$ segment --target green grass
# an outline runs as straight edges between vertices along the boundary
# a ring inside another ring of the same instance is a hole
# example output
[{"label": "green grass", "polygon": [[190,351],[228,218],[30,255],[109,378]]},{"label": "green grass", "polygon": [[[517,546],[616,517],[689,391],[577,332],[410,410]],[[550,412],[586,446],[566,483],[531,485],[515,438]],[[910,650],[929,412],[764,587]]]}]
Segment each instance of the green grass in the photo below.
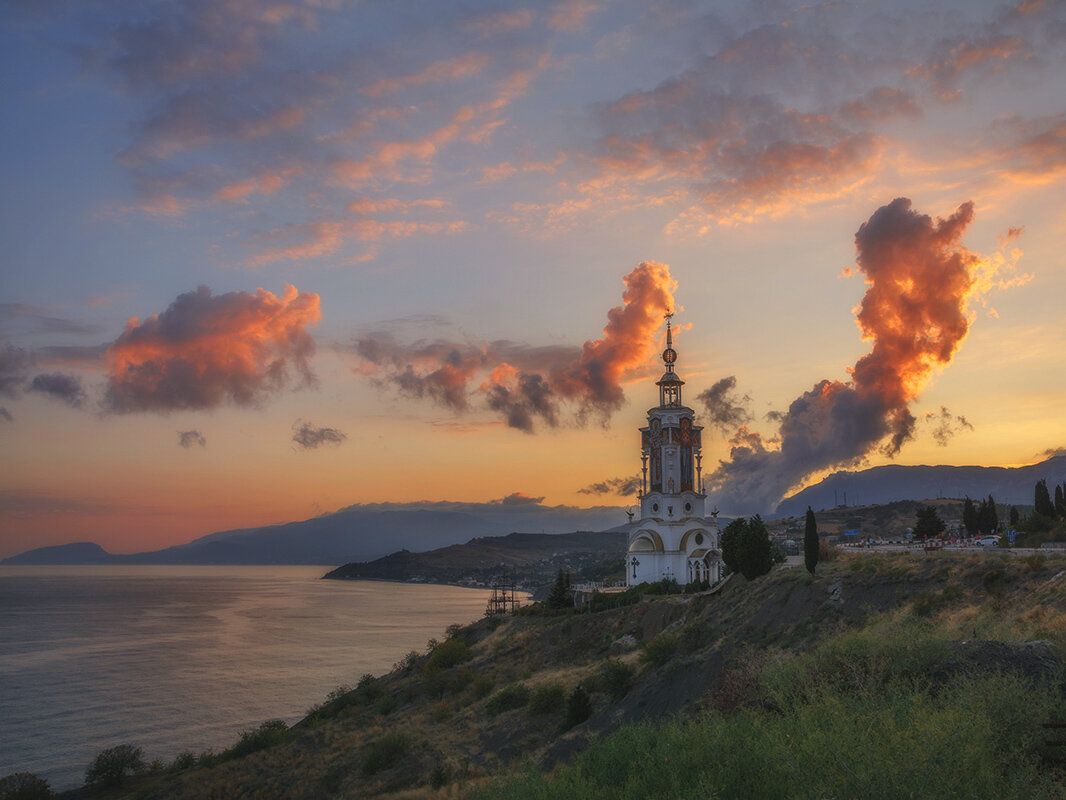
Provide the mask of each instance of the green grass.
[{"label": "green grass", "polygon": [[938,632],[922,622],[898,614],[869,630],[840,634],[805,656],[768,659],[760,672],[759,703],[727,716],[712,711],[695,718],[629,725],[584,752],[570,764],[547,775],[535,772],[496,783],[476,797],[515,800],[583,797],[616,800],[775,797],[803,798],[854,797],[904,798],[935,797],[1002,798],[1006,797],[1061,798],[1066,775],[1039,760],[1042,722],[1066,714],[1066,702],[1055,685],[1032,686],[1013,674],[979,673],[937,687],[927,677],[945,657]]}]

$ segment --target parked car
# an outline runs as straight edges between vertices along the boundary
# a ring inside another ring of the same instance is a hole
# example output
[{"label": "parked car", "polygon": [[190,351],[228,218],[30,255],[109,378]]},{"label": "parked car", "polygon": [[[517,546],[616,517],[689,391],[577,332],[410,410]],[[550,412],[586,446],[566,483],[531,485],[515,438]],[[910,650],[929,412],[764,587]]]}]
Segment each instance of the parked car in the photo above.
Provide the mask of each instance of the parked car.
[{"label": "parked car", "polygon": [[975,542],[976,545],[981,546],[990,546],[994,547],[999,545],[1000,537],[996,536],[984,536],[978,538]]}]

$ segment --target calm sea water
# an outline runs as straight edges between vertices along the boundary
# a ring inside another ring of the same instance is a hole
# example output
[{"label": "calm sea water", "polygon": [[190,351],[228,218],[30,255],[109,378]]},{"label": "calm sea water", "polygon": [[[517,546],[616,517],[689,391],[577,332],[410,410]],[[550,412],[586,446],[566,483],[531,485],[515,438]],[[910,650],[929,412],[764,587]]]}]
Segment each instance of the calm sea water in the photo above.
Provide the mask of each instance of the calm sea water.
[{"label": "calm sea water", "polygon": [[80,785],[87,765],[103,749],[127,742],[142,747],[146,758],[168,761],[182,751],[220,750],[233,744],[241,732],[276,717],[293,723],[338,684],[354,685],[363,673],[383,674],[410,649],[423,649],[429,637],[441,637],[447,624],[472,621],[483,615],[489,591],[442,586],[320,580],[324,567],[11,567],[0,567],[0,775],[26,770],[49,780],[54,790]]}]

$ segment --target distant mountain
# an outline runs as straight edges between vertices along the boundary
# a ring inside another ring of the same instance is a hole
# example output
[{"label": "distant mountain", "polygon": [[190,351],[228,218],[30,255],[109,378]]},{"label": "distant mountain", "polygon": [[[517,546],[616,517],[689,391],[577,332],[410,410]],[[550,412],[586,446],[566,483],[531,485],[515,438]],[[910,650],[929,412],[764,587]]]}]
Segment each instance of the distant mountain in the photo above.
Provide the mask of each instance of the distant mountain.
[{"label": "distant mountain", "polygon": [[462,543],[477,537],[501,536],[518,531],[559,533],[577,530],[598,530],[618,526],[623,509],[610,507],[582,509],[565,506],[549,507],[522,497],[493,503],[430,503],[357,505],[301,522],[214,533],[185,544],[154,551],[128,555],[110,554],[95,544],[83,543],[40,548],[1,561],[5,564],[306,564],[334,565],[372,560],[400,550],[419,552]]},{"label": "distant mountain", "polygon": [[1033,505],[1035,483],[1041,479],[1046,479],[1050,488],[1066,479],[1066,455],[1060,455],[1039,463],[1015,468],[964,466],[913,466],[887,465],[859,471],[844,471],[838,472],[782,501],[775,511],[778,516],[801,516],[809,506],[816,510],[832,508],[838,505],[856,506],[886,503],[898,500],[915,500],[970,497],[976,500],[992,495],[998,504]]},{"label": "distant mountain", "polygon": [[107,552],[97,544],[89,542],[80,542],[61,545],[38,548],[5,559],[0,563],[15,565],[95,564],[109,563],[116,557]]}]

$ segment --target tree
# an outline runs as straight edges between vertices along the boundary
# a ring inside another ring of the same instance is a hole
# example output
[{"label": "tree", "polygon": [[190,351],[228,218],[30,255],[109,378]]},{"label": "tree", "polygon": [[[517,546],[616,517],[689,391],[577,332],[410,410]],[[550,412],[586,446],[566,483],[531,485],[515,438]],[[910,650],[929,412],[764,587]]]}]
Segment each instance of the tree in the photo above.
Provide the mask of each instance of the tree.
[{"label": "tree", "polygon": [[1045,517],[1052,518],[1055,516],[1055,509],[1051,499],[1047,485],[1046,479],[1042,479],[1035,485],[1034,500],[1034,511],[1039,514]]},{"label": "tree", "polygon": [[946,526],[944,522],[939,516],[935,506],[927,505],[920,506],[917,512],[917,521],[913,532],[915,537],[923,541],[928,539],[937,537],[945,530]]},{"label": "tree", "polygon": [[561,727],[563,731],[567,730],[587,720],[591,715],[592,708],[590,695],[582,686],[578,685],[567,698],[565,717]]},{"label": "tree", "polygon": [[981,504],[978,510],[978,531],[982,534],[993,534],[998,528],[998,515],[993,497],[991,495],[986,499],[981,501]]},{"label": "tree", "polygon": [[744,576],[749,581],[769,572],[773,565],[772,550],[768,531],[760,516],[755,514],[746,524],[738,537],[737,546],[737,557],[738,569]]},{"label": "tree", "polygon": [[962,515],[962,522],[968,536],[973,537],[978,536],[979,528],[978,512],[972,500],[967,496],[965,500]]},{"label": "tree", "polygon": [[1062,485],[1056,485],[1055,490],[1055,496],[1054,503],[1056,515],[1060,517],[1066,517],[1066,482]]},{"label": "tree", "polygon": [[739,572],[739,567],[737,556],[737,549],[739,536],[745,530],[747,523],[743,518],[738,518],[729,523],[722,532],[719,540],[722,560],[731,572]]},{"label": "tree", "polygon": [[1016,507],[1011,506],[1009,512],[1009,524],[1012,529],[1016,529],[1020,523],[1020,515]]},{"label": "tree", "polygon": [[810,506],[807,507],[804,540],[804,563],[809,573],[814,574],[818,563],[820,544],[815,515]]},{"label": "tree", "polygon": [[50,800],[55,797],[47,781],[27,772],[21,772],[8,775],[0,779],[0,800]]},{"label": "tree", "polygon": [[87,769],[85,779],[87,785],[108,787],[121,785],[127,776],[139,774],[145,769],[141,748],[128,744],[124,744],[115,747],[106,749],[100,752]]},{"label": "tree", "polygon": [[554,609],[559,609],[568,608],[573,606],[573,602],[569,592],[570,586],[570,575],[559,568],[557,577],[547,600],[547,607]]}]

